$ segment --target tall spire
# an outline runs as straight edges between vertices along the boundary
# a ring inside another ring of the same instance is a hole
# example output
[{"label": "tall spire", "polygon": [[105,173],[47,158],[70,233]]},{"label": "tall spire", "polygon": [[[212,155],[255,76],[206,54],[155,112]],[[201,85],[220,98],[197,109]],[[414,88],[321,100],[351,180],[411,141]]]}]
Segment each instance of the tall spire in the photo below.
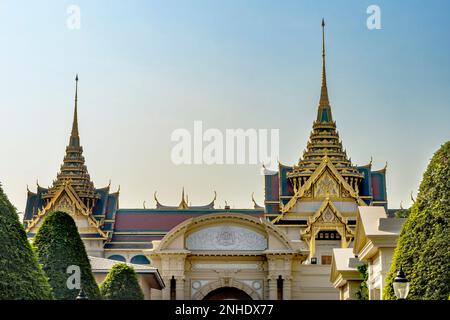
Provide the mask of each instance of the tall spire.
[{"label": "tall spire", "polygon": [[74,111],[72,129],[69,144],[71,146],[80,146],[80,141],[78,128],[78,124],[77,105],[77,101],[78,81],[78,74],[77,74],[75,79],[76,83],[75,94],[75,98]]},{"label": "tall spire", "polygon": [[78,81],[78,75],[76,75],[75,102],[73,120],[72,129],[68,146],[66,148],[66,154],[59,172],[56,179],[53,183],[53,185],[44,196],[44,199],[50,200],[57,194],[61,187],[69,183],[88,208],[92,208],[100,197],[100,196],[96,190],[88,172],[83,154],[83,149],[80,143],[78,128],[77,101]]},{"label": "tall spire", "polygon": [[299,160],[299,162],[287,176],[291,181],[294,188],[300,188],[313,173],[322,162],[323,157],[328,156],[331,162],[347,181],[350,184],[356,188],[363,177],[363,175],[353,166],[344,149],[338,133],[336,129],[336,124],[333,120],[327,90],[325,59],[325,23],[322,18],[322,77],[321,94],[318,109],[317,119],[313,124],[313,129],[303,155]]},{"label": "tall spire", "polygon": [[332,116],[331,111],[328,94],[326,76],[325,50],[325,23],[323,18],[321,23],[322,27],[322,75],[321,92],[319,104],[319,108],[317,118],[317,122],[327,122],[332,121]]}]

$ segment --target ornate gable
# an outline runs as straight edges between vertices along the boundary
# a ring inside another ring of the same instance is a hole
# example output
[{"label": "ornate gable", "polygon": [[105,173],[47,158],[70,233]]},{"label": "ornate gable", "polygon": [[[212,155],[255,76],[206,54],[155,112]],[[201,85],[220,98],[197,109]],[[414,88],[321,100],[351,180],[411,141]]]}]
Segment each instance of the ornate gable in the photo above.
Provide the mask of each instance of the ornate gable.
[{"label": "ornate gable", "polygon": [[340,212],[329,198],[327,198],[313,216],[308,219],[308,227],[302,232],[302,236],[306,236],[310,233],[313,226],[319,229],[318,226],[322,230],[332,230],[338,227],[343,227],[341,236],[343,237],[347,235],[347,234],[352,237],[354,233],[347,224],[347,220]]},{"label": "ornate gable", "polygon": [[316,198],[320,199],[331,198],[353,198],[361,206],[365,205],[364,201],[359,197],[358,192],[353,189],[351,185],[347,182],[337,170],[327,156],[324,156],[319,166],[309,178],[302,186],[302,187],[296,190],[294,195],[285,206],[282,206],[281,210],[282,214],[273,220],[276,222],[282,219],[283,215],[291,210],[300,199],[305,198]]},{"label": "ornate gable", "polygon": [[101,238],[107,239],[107,234],[100,229],[104,221],[99,221],[92,217],[92,208],[87,208],[74,189],[71,185],[70,181],[65,183],[56,191],[54,196],[51,200],[47,202],[46,206],[40,209],[37,214],[33,218],[27,225],[26,232],[36,233],[42,221],[49,212],[62,211],[70,215],[75,221],[79,230],[79,233],[90,233],[99,234]]},{"label": "ornate gable", "polygon": [[319,231],[330,231],[334,230],[338,232],[341,238],[341,247],[346,248],[354,237],[354,231],[349,226],[345,217],[340,212],[329,198],[327,198],[313,216],[308,219],[308,226],[301,233],[301,238],[309,243],[311,256],[314,256],[315,246],[315,238]]}]

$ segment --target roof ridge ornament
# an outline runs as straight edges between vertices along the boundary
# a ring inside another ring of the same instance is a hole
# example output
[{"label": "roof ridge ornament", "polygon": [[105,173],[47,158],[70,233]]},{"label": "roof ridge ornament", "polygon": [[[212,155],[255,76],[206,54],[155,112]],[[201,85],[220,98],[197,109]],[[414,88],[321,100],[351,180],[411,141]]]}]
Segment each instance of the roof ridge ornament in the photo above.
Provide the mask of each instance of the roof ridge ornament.
[{"label": "roof ridge ornament", "polygon": [[254,209],[262,209],[265,207],[260,206],[256,201],[254,197],[254,192],[252,192],[252,201],[254,205]]},{"label": "roof ridge ornament", "polygon": [[180,204],[178,205],[178,209],[186,209],[188,208],[188,204],[186,199],[188,199],[185,196],[185,190],[183,185],[182,191],[182,195],[181,199],[182,197]]},{"label": "roof ridge ornament", "polygon": [[410,196],[411,199],[414,204],[416,200],[414,199],[413,195],[413,191],[411,191]]}]

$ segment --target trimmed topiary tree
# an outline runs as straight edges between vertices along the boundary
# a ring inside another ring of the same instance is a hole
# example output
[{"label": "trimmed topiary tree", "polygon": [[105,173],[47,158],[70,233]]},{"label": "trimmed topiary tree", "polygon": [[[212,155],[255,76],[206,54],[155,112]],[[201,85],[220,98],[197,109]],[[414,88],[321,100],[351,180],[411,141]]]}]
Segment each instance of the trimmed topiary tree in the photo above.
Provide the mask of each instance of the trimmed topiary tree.
[{"label": "trimmed topiary tree", "polygon": [[450,232],[449,227],[450,223],[450,141],[442,146],[434,155],[423,176],[418,196],[402,229],[394,255],[390,271],[387,277],[383,295],[383,299],[396,299],[392,286],[392,282],[398,269],[402,267],[410,283],[410,291],[407,299],[448,299],[450,292]]},{"label": "trimmed topiary tree", "polygon": [[69,288],[68,283],[72,283],[72,275],[76,274],[68,267],[73,266],[78,266],[81,278],[81,286],[90,299],[100,299],[101,297],[99,290],[92,273],[90,264],[83,241],[81,239],[74,221],[69,215],[63,212],[52,212],[47,215],[41,225],[34,239],[34,243],[39,261],[43,266],[44,270],[49,278],[49,281],[56,299],[67,300],[74,300],[79,293],[79,289]]},{"label": "trimmed topiary tree", "polygon": [[124,263],[119,263],[114,265],[108,274],[103,282],[100,287],[102,295],[105,299],[114,300],[144,300],[144,295],[140,286],[137,279],[137,276],[133,268]]},{"label": "trimmed topiary tree", "polygon": [[53,299],[51,288],[43,271],[39,265],[27,237],[25,230],[20,222],[15,208],[9,201],[0,184],[0,300],[25,299],[30,299],[34,300],[41,299]]}]

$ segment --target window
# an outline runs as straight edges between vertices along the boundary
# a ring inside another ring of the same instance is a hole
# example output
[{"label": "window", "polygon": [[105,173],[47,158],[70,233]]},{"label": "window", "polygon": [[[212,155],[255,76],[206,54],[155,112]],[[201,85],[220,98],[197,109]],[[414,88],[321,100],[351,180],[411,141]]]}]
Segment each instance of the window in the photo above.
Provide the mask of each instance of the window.
[{"label": "window", "polygon": [[341,238],[340,234],[336,231],[319,231],[316,237],[316,240],[340,240]]},{"label": "window", "polygon": [[130,262],[134,264],[150,264],[150,262],[147,257],[146,257],[143,255],[137,255],[133,257],[132,257]]},{"label": "window", "polygon": [[321,258],[321,264],[324,265],[330,265],[332,260],[332,256],[330,255],[322,255]]},{"label": "window", "polygon": [[109,256],[108,259],[113,260],[114,260],[122,262],[126,262],[126,261],[125,257],[124,257],[120,255],[111,255],[113,256]]}]

